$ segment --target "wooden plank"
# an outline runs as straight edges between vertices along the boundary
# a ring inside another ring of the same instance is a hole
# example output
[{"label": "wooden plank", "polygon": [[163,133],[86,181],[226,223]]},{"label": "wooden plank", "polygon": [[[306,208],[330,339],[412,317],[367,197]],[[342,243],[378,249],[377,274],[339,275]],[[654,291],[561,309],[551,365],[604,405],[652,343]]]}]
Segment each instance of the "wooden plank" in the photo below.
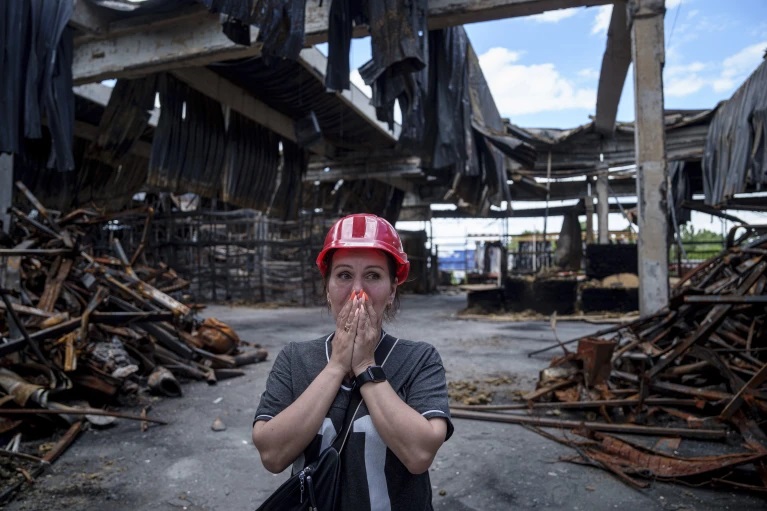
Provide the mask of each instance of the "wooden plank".
[{"label": "wooden plank", "polygon": [[45,288],[38,303],[38,309],[48,312],[53,312],[64,282],[68,276],[72,268],[74,261],[69,258],[57,258],[57,264],[53,265],[58,267],[55,276],[49,274],[46,280]]}]

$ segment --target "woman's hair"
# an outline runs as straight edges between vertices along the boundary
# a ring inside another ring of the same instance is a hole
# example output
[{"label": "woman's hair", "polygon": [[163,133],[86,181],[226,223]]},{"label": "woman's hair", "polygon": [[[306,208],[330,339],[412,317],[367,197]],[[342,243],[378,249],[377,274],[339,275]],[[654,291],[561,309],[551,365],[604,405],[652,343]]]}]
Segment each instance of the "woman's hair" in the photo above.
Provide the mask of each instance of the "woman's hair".
[{"label": "woman's hair", "polygon": [[[393,321],[400,307],[399,288],[399,282],[395,290],[395,294],[391,304],[384,309],[383,319],[387,321]],[[386,256],[388,269],[390,274],[390,278],[393,284],[394,283],[398,266],[394,257],[385,251],[378,250]],[[324,288],[324,292],[327,293],[327,285],[328,279],[331,273],[333,255],[336,250],[329,250],[324,258],[328,270],[323,279]],[[328,302],[328,307],[330,307],[330,303]]]}]

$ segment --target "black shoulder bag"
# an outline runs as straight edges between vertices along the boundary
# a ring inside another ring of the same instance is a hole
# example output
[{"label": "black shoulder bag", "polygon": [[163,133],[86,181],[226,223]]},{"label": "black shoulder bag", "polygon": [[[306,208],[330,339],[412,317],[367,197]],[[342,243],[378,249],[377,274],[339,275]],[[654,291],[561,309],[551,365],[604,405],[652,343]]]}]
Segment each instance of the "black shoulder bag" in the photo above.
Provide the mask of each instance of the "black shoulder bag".
[{"label": "black shoulder bag", "polygon": [[[308,465],[298,473],[294,474],[277,489],[256,511],[335,511],[340,488],[340,456],[362,401],[360,390],[355,385],[346,413],[342,430],[331,446],[324,450],[316,461]],[[386,333],[376,349],[375,358],[377,364],[383,366],[398,340]]]}]

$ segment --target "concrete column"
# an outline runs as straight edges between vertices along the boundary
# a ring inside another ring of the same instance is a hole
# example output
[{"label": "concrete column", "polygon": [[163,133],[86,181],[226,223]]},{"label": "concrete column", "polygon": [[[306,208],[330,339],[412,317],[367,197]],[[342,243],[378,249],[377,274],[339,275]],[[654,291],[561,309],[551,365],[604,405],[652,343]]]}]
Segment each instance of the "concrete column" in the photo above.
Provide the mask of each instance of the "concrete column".
[{"label": "concrete column", "polygon": [[8,211],[12,204],[12,200],[14,187],[13,178],[13,154],[0,153],[0,221],[2,221],[3,230],[8,233],[10,229],[10,217]]},{"label": "concrete column", "polygon": [[608,201],[609,197],[608,188],[608,168],[606,164],[601,164],[598,168],[598,175],[596,185],[596,189],[598,201],[597,206],[598,232],[598,244],[609,244],[609,237],[608,216],[609,212]]},{"label": "concrete column", "polygon": [[593,223],[594,205],[592,189],[591,185],[589,183],[588,190],[588,195],[584,198],[586,227],[586,244],[594,244],[593,227]]},{"label": "concrete column", "polygon": [[637,176],[637,189],[639,218],[638,253],[640,315],[645,316],[656,312],[668,304],[669,293],[667,227],[667,173],[665,143],[664,108],[662,73],[664,62],[664,22],[665,0],[630,0],[632,50],[634,69],[635,107],[636,124],[635,137]]}]

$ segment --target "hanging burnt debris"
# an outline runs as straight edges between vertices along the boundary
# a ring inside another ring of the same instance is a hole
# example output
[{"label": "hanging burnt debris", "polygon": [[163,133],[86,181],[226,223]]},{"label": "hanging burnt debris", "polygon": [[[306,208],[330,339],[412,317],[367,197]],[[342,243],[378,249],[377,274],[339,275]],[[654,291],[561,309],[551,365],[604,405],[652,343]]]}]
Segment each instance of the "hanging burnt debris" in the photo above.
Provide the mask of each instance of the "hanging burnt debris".
[{"label": "hanging burnt debris", "polygon": [[[767,490],[767,226],[750,226],[738,237],[740,230],[733,230],[728,238],[728,247],[722,254],[699,265],[674,286],[669,307],[653,315],[547,348],[564,351],[540,375],[536,390],[529,392],[520,405],[455,406],[454,417],[522,424],[575,449],[578,455],[567,460],[600,467],[635,487],[647,486],[645,479],[680,481],[690,484],[723,485],[762,492]],[[571,430],[583,439],[577,441],[569,434],[557,435],[541,428]],[[577,342],[574,353],[566,347]]]},{"label": "hanging burnt debris", "polygon": [[[110,236],[110,249],[98,251],[90,243],[92,229],[102,231],[110,226],[108,217],[84,208],[61,217],[45,208],[20,181],[16,185],[31,205],[29,214],[13,207],[15,229],[11,235],[12,248],[0,248],[0,431],[8,438],[20,438],[32,431],[37,436],[56,435],[60,430],[71,428],[61,441],[61,449],[75,438],[86,422],[102,426],[117,417],[139,420],[144,429],[149,422],[163,422],[148,417],[145,411],[135,415],[116,412],[120,406],[143,407],[146,393],[180,397],[184,380],[201,380],[213,385],[219,380],[244,374],[240,366],[265,360],[268,353],[257,344],[242,341],[228,325],[214,318],[200,318],[196,307],[182,303],[189,283],[165,265],[148,266],[143,256],[144,242],[129,257],[116,235]],[[61,452],[37,460],[11,448],[2,449],[5,464],[17,464],[0,489],[0,503],[10,497],[30,473],[30,481]]]}]

